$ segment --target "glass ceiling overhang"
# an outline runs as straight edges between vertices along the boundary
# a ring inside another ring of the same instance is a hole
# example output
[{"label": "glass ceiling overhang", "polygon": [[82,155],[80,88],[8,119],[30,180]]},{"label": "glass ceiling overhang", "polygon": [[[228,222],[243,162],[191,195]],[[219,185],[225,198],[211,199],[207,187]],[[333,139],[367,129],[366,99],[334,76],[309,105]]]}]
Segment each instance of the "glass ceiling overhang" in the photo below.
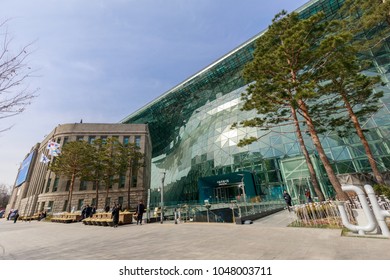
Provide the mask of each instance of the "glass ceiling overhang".
[{"label": "glass ceiling overhang", "polygon": [[[224,94],[223,90],[220,85],[224,83],[228,83],[235,76],[235,84],[228,87],[229,92],[245,85],[245,81],[242,79],[241,72],[247,62],[252,60],[255,47],[255,41],[267,30],[264,30],[257,35],[186,80],[127,117],[120,121],[122,123],[144,123],[148,124],[153,146],[153,158],[165,152],[163,152],[176,137],[179,130],[194,113],[200,107],[216,99],[219,94]],[[308,17],[321,10],[326,12],[326,14],[331,14],[338,9],[340,5],[345,0],[315,0],[309,2],[295,11],[299,13],[304,17]]]}]

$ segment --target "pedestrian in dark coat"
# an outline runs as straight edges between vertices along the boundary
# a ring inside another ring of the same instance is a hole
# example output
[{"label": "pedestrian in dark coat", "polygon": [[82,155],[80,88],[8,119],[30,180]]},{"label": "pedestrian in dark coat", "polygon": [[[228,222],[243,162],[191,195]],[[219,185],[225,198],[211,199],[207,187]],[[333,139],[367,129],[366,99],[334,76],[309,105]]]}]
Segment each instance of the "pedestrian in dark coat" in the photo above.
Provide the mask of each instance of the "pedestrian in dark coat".
[{"label": "pedestrian in dark coat", "polygon": [[118,206],[117,208],[116,204],[113,208],[112,213],[112,217],[114,225],[114,227],[117,227],[119,223],[119,214],[120,210]]},{"label": "pedestrian in dark coat", "polygon": [[288,211],[291,211],[290,207],[292,206],[292,201],[291,196],[286,192],[288,191],[284,191],[283,195],[285,202],[286,202]]},{"label": "pedestrian in dark coat", "polygon": [[93,204],[91,212],[91,218],[95,213],[96,215],[96,208]]},{"label": "pedestrian in dark coat", "polygon": [[17,221],[19,217],[19,213],[16,213],[14,217],[14,223],[16,223],[16,221]]},{"label": "pedestrian in dark coat", "polygon": [[88,218],[92,216],[92,207],[89,205],[88,204],[85,210],[85,217]]},{"label": "pedestrian in dark coat", "polygon": [[138,205],[137,206],[137,226],[139,222],[140,225],[142,225],[142,217],[145,210],[145,207],[142,200],[140,200]]}]

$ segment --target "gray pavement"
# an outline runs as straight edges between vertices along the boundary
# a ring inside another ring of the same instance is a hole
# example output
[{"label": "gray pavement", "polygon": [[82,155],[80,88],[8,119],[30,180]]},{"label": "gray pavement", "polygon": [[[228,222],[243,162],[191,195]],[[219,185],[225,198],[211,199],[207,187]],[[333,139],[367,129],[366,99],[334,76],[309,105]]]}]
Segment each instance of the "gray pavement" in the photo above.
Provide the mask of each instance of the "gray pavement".
[{"label": "gray pavement", "polygon": [[13,222],[0,219],[0,259],[7,260],[112,260],[211,260],[216,259],[239,260],[330,260],[390,260],[390,239],[341,236],[341,230],[331,229],[299,228],[287,227],[294,219],[294,214],[285,210],[256,221],[251,225],[192,223],[181,223],[176,225],[171,222],[150,224],[140,226],[135,224],[121,226],[117,228],[94,226],[86,226],[81,223],[63,224],[44,222]]}]

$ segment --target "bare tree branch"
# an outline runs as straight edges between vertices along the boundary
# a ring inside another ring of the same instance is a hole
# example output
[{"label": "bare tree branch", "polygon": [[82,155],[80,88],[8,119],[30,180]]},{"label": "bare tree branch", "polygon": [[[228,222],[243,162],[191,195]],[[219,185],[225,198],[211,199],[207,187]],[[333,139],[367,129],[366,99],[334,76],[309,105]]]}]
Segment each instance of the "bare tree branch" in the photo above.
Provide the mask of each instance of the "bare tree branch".
[{"label": "bare tree branch", "polygon": [[[31,90],[26,83],[28,78],[32,77],[33,70],[28,66],[27,59],[31,53],[31,49],[32,43],[26,45],[18,51],[11,51],[11,44],[12,40],[9,36],[8,29],[6,23],[9,21],[0,22],[0,35],[1,39],[0,46],[0,119],[11,117],[22,113],[36,96],[37,89]],[[2,128],[0,123],[0,133],[9,129],[10,127],[6,128]]]}]

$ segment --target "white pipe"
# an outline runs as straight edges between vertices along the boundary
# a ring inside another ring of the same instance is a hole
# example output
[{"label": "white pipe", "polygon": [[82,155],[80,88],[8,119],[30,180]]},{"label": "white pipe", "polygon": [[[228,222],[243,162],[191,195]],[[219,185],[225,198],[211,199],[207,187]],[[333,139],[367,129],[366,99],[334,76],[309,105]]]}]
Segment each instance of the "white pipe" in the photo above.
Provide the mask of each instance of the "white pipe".
[{"label": "white pipe", "polygon": [[385,217],[390,217],[390,212],[385,210],[381,209],[378,202],[374,191],[371,185],[365,185],[364,188],[366,192],[371,203],[372,208],[377,221],[382,233],[382,235],[389,237],[390,237],[390,232],[385,220],[387,218]]},{"label": "white pipe", "polygon": [[345,201],[336,201],[335,203],[337,206],[339,210],[342,222],[344,226],[348,229],[353,232],[357,232],[361,235],[364,235],[364,232],[355,225],[351,224],[348,220],[348,218],[344,207]]},{"label": "white pipe", "polygon": [[375,218],[367,202],[365,193],[362,189],[356,186],[352,185],[343,185],[342,188],[343,191],[353,191],[357,194],[365,214],[368,221],[368,223],[367,224],[363,226],[359,225],[354,225],[349,223],[347,217],[345,209],[343,204],[338,204],[338,206],[344,226],[348,228],[350,230],[354,232],[357,232],[363,236],[364,232],[369,232],[373,231],[376,227],[377,223],[376,224]]}]

